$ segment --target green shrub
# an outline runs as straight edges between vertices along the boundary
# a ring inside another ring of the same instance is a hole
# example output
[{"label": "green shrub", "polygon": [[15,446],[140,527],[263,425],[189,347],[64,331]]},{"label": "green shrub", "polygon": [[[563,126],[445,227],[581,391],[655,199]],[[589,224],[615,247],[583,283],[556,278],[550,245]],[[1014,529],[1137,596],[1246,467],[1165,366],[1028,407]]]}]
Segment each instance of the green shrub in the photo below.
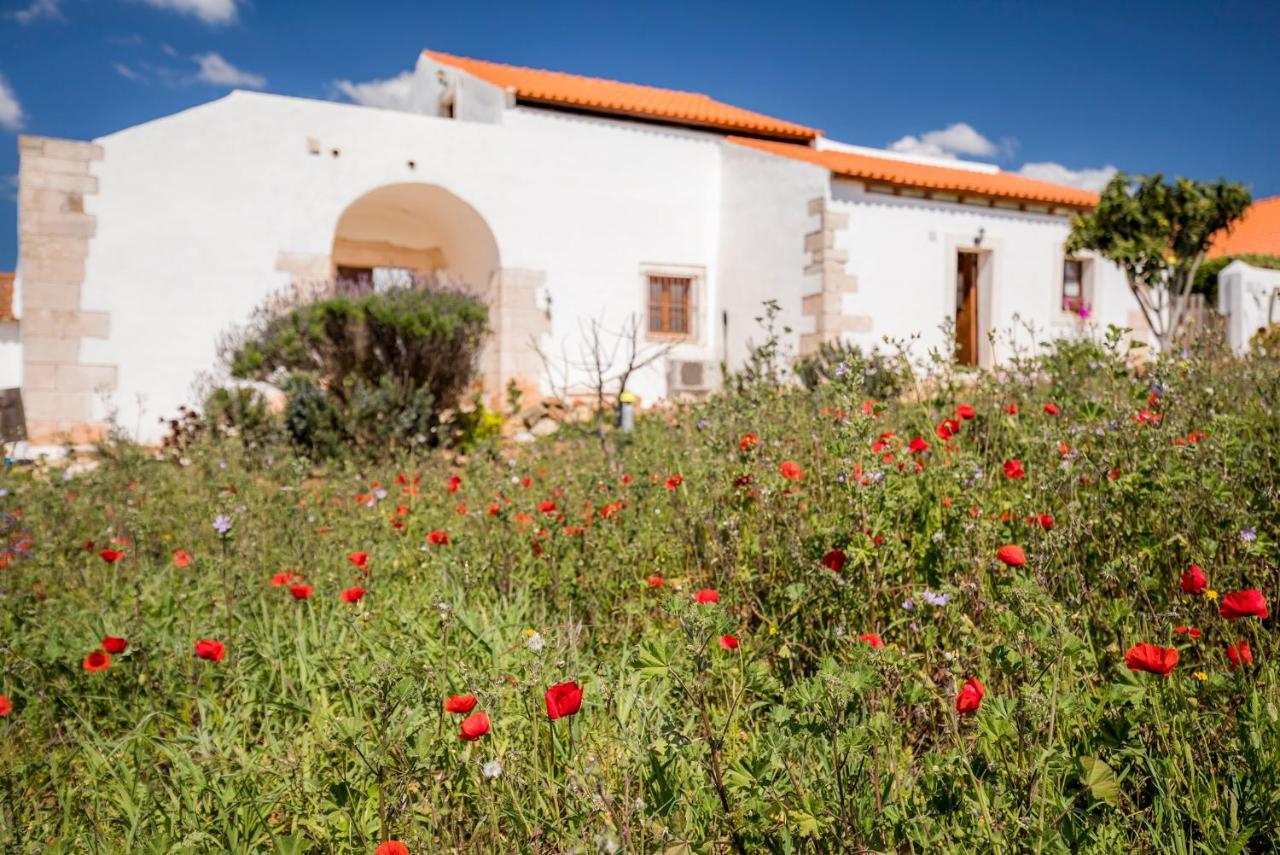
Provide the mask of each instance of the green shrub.
[{"label": "green shrub", "polygon": [[276,383],[288,398],[283,422],[289,438],[301,447],[322,456],[334,456],[347,446],[376,453],[426,443],[439,444],[440,412],[456,407],[473,377],[476,362],[487,328],[487,309],[479,300],[463,292],[417,287],[404,287],[360,295],[342,294],[280,312],[261,311],[250,327],[224,346],[223,354],[233,377]]}]

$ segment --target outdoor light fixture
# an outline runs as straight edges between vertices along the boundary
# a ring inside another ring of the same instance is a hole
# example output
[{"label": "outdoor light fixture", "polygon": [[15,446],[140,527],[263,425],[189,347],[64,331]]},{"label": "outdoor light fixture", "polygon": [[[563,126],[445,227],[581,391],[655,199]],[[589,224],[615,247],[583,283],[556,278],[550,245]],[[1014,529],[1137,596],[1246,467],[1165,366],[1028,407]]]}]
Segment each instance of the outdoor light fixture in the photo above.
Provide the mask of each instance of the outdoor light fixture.
[{"label": "outdoor light fixture", "polygon": [[974,239],[974,247],[979,248],[981,247],[985,234],[985,227],[980,227]]}]

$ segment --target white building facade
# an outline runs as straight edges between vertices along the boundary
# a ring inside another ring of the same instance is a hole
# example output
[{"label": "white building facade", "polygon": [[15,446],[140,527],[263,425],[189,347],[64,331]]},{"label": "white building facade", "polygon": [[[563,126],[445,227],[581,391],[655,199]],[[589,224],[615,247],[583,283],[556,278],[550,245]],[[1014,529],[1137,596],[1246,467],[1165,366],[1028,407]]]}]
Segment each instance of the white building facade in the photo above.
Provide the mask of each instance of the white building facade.
[{"label": "white building facade", "polygon": [[1089,324],[1137,327],[1141,317],[1119,269],[1099,260],[1064,255],[1071,215],[1094,204],[1093,194],[1003,173],[988,165],[930,161],[833,143],[813,130],[692,95],[425,53],[417,64],[410,110],[394,110],[242,92],[89,142],[27,137],[20,139],[18,332],[0,344],[0,385],[21,386],[32,442],[92,441],[111,419],[143,441],[154,441],[178,406],[198,404],[193,383],[216,366],[217,341],[275,292],[339,277],[383,280],[402,271],[442,275],[486,299],[493,331],[481,370],[486,390],[498,401],[512,382],[530,395],[555,393],[586,380],[575,367],[590,323],[615,332],[635,323],[644,348],[669,350],[630,381],[642,402],[713,386],[721,363],[735,369],[746,358],[764,300],[778,302],[789,351],[800,355],[837,338],[869,349],[919,333],[921,349],[944,344],[943,325],[956,326],[960,362],[989,366],[1003,359],[985,333],[1031,322],[1043,338],[1081,334]]}]

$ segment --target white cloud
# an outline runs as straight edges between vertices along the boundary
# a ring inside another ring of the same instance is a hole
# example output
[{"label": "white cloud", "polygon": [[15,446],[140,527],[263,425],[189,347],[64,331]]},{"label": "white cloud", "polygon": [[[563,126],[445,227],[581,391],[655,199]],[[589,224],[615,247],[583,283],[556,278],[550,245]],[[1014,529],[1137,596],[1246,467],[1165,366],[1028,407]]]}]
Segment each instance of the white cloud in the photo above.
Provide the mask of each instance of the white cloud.
[{"label": "white cloud", "polygon": [[259,89],[264,88],[267,82],[265,76],[239,69],[214,52],[194,56],[193,60],[199,65],[198,80],[217,86],[240,87]]},{"label": "white cloud", "polygon": [[343,80],[335,81],[333,85],[336,90],[352,102],[363,105],[388,109],[408,110],[413,72],[405,71],[398,75],[387,79],[358,82]]},{"label": "white cloud", "polygon": [[59,5],[61,0],[34,0],[26,8],[6,13],[6,17],[16,20],[19,24],[24,26],[42,18],[59,19],[63,18]]},{"label": "white cloud", "polygon": [[154,8],[193,16],[209,25],[227,25],[235,22],[238,16],[237,0],[143,0],[141,1]]},{"label": "white cloud", "polygon": [[11,175],[0,176],[0,198],[4,198],[7,201],[17,201],[19,185],[19,177],[16,173]]},{"label": "white cloud", "polygon": [[0,129],[17,132],[24,126],[25,117],[20,103],[15,93],[4,77],[0,75]]},{"label": "white cloud", "polygon": [[1036,179],[1092,191],[1100,190],[1119,172],[1115,166],[1109,165],[1097,168],[1071,169],[1055,162],[1038,162],[1024,164],[1019,171],[1019,174]]},{"label": "white cloud", "polygon": [[966,123],[956,122],[943,129],[931,130],[919,136],[907,135],[890,144],[889,149],[896,152],[953,159],[960,156],[994,158],[1011,148],[1012,142],[1008,141],[998,144],[990,140]]},{"label": "white cloud", "polygon": [[119,75],[133,82],[146,82],[146,76],[140,71],[134,69],[120,62],[114,62],[113,67]]}]

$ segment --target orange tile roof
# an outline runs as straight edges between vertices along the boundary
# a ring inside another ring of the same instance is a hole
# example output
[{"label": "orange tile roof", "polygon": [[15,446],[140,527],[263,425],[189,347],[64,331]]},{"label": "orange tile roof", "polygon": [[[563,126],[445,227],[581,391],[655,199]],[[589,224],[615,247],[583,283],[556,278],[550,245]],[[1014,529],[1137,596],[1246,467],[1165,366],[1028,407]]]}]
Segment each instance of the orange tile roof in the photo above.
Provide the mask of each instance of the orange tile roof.
[{"label": "orange tile roof", "polygon": [[546,70],[528,68],[473,59],[428,50],[423,53],[436,61],[472,75],[502,88],[514,91],[518,99],[591,111],[635,116],[746,134],[807,141],[819,135],[820,131],[719,102],[703,94],[658,88]]},{"label": "orange tile roof", "polygon": [[806,161],[825,168],[836,174],[899,187],[912,187],[1001,200],[1046,204],[1083,209],[1096,205],[1100,196],[1096,193],[1046,182],[1004,172],[988,173],[872,156],[835,150],[822,150],[803,145],[730,137],[728,141],[786,157]]},{"label": "orange tile roof", "polygon": [[1240,220],[1230,229],[1218,232],[1206,255],[1211,258],[1227,255],[1256,254],[1280,256],[1280,195],[1256,202],[1248,209]]}]

